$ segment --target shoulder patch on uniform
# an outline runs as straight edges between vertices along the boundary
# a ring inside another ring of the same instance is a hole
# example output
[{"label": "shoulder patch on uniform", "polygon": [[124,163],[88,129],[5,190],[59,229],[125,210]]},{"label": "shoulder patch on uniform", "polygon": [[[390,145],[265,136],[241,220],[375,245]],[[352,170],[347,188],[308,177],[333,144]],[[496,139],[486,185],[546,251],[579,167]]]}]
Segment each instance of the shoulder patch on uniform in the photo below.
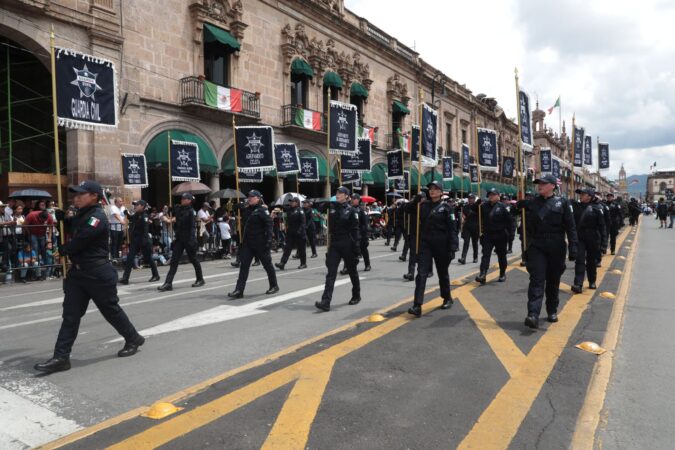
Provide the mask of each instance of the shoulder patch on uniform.
[{"label": "shoulder patch on uniform", "polygon": [[97,227],[100,223],[101,221],[95,217],[91,216],[87,222],[87,224],[93,227]]},{"label": "shoulder patch on uniform", "polygon": [[556,201],[555,206],[556,207],[560,207],[562,206],[562,202],[560,201]]},{"label": "shoulder patch on uniform", "polygon": [[269,211],[268,210],[264,210],[265,214],[268,215],[269,215]]}]

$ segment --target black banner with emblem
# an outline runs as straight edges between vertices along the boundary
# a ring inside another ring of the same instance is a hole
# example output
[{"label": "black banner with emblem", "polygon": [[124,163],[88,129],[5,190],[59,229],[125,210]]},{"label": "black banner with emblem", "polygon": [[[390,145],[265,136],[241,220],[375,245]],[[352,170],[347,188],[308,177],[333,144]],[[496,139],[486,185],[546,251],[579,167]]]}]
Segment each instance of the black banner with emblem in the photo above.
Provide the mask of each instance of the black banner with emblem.
[{"label": "black banner with emblem", "polygon": [[470,182],[473,183],[478,183],[479,181],[479,176],[478,165],[472,164],[470,166]]},{"label": "black banner with emblem", "polygon": [[592,136],[588,135],[584,137],[584,165],[588,166],[592,166],[593,164],[592,151]]},{"label": "black banner with emblem", "polygon": [[462,172],[466,174],[470,173],[470,149],[468,145],[466,144],[462,144]]},{"label": "black banner with emblem", "polygon": [[403,177],[403,172],[404,168],[403,163],[403,154],[401,150],[396,150],[387,152],[387,177],[390,179],[399,179]]},{"label": "black banner with emblem", "polygon": [[498,160],[497,137],[495,130],[483,128],[478,128],[477,135],[478,141],[479,165],[482,170],[496,171],[498,167]]},{"label": "black banner with emblem", "polygon": [[524,151],[531,152],[533,148],[533,138],[531,124],[532,124],[531,115],[530,102],[528,94],[524,91],[520,89],[519,94],[519,103],[520,125],[522,147]]},{"label": "black banner with emblem", "polygon": [[610,165],[610,161],[609,144],[607,143],[598,143],[598,150],[599,158],[598,156],[599,165],[599,169],[609,169]]},{"label": "black banner with emblem", "polygon": [[389,181],[389,187],[393,187],[395,191],[400,192],[408,192],[410,189],[410,171],[406,170],[401,178]]},{"label": "black banner with emblem", "polygon": [[235,128],[235,139],[237,156],[236,163],[240,172],[265,172],[275,169],[274,134],[272,127],[268,126],[241,126]]},{"label": "black banner with emblem", "polygon": [[424,103],[422,110],[422,124],[421,128],[422,150],[422,165],[426,167],[435,167],[438,163],[438,157],[437,153],[438,147],[437,142],[438,112]]},{"label": "black banner with emblem", "polygon": [[360,181],[361,177],[360,173],[358,172],[348,172],[342,171],[341,176],[342,180],[342,184],[352,184],[358,181]]},{"label": "black banner with emblem", "polygon": [[552,153],[551,149],[542,148],[540,151],[540,170],[542,174],[548,173],[552,173]]},{"label": "black banner with emblem", "polygon": [[123,177],[123,183],[125,187],[137,187],[144,188],[148,187],[147,166],[146,159],[144,154],[134,154],[122,153],[121,156],[122,171]]},{"label": "black banner with emblem", "polygon": [[115,67],[113,63],[105,59],[62,48],[55,48],[55,65],[56,93],[58,124],[67,128],[77,128],[90,130],[104,128],[116,128],[118,123],[117,90]]},{"label": "black banner with emblem", "polygon": [[580,127],[574,127],[574,145],[573,149],[574,153],[573,158],[573,163],[574,167],[583,167],[584,145],[584,139],[585,129]]},{"label": "black banner with emblem", "polygon": [[329,154],[350,155],[356,152],[357,148],[358,113],[355,105],[335,101],[331,101],[329,114],[330,118],[329,123]]},{"label": "black banner with emblem", "polygon": [[411,162],[417,162],[418,160],[417,156],[419,152],[420,142],[420,129],[418,125],[413,125],[411,133]]},{"label": "black banner with emblem", "polygon": [[442,170],[443,180],[452,180],[454,176],[453,158],[450,156],[444,156],[442,159]]},{"label": "black banner with emblem", "polygon": [[263,181],[263,171],[252,172],[250,171],[239,171],[239,176],[238,178],[240,183],[259,183]]},{"label": "black banner with emblem", "polygon": [[353,172],[358,173],[366,172],[371,170],[371,141],[367,138],[359,138],[357,151],[352,155],[340,155],[341,161],[341,170],[345,173]]},{"label": "black banner with emblem", "polygon": [[551,174],[558,179],[562,178],[561,177],[561,167],[560,162],[557,158],[553,158],[551,162]]},{"label": "black banner with emblem", "polygon": [[171,140],[170,146],[171,166],[171,175],[172,181],[200,181],[199,158],[199,149],[197,143],[183,141]]},{"label": "black banner with emblem", "polygon": [[291,143],[279,143],[274,146],[276,168],[278,176],[282,176],[290,174],[294,174],[300,171],[300,164],[296,145]]},{"label": "black banner with emblem", "polygon": [[314,157],[300,157],[300,171],[297,176],[299,182],[319,182],[319,173],[318,158]]},{"label": "black banner with emblem", "polygon": [[507,156],[503,157],[502,166],[502,176],[505,178],[513,178],[514,176],[515,158],[513,157],[505,157]]}]

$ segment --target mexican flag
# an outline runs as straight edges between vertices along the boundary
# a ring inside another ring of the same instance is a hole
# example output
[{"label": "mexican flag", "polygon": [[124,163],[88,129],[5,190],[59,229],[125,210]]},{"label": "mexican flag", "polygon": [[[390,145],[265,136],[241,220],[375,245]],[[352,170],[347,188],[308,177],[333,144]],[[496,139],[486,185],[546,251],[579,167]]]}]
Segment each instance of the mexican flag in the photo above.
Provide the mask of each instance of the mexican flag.
[{"label": "mexican flag", "polygon": [[548,113],[549,115],[552,114],[552,113],[555,108],[559,108],[561,105],[561,100],[560,96],[559,96],[554,105],[548,109]]},{"label": "mexican flag", "polygon": [[359,126],[359,136],[362,138],[368,138],[372,145],[374,142],[375,132],[374,128],[365,127]]},{"label": "mexican flag", "polygon": [[404,151],[410,153],[411,149],[411,141],[410,137],[408,133],[401,133],[399,129],[399,147]]},{"label": "mexican flag", "polygon": [[206,104],[212,107],[222,110],[234,112],[242,112],[242,91],[237,89],[222,87],[208,81],[204,81],[204,99]]},{"label": "mexican flag", "polygon": [[294,121],[296,125],[309,129],[317,131],[321,131],[322,126],[321,121],[321,113],[300,108],[297,107]]}]

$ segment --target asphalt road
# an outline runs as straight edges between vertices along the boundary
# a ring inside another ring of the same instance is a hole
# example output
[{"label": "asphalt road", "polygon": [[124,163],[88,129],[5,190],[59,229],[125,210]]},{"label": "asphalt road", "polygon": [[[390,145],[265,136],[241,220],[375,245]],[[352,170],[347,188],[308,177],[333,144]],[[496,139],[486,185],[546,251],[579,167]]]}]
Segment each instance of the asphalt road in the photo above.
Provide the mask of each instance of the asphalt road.
[{"label": "asphalt road", "polygon": [[[278,274],[281,293],[266,297],[267,281],[262,268],[253,268],[244,300],[230,301],[225,294],[234,287],[237,272],[224,260],[204,264],[207,285],[193,290],[192,266],[181,265],[173,293],[157,293],[158,283],[146,284],[147,270],[133,272],[131,285],[120,289],[121,302],[133,322],[148,339],[138,356],[122,359],[115,356],[122,343],[93,306],[85,317],[71,358],[73,370],[44,377],[34,375],[32,364],[50,357],[60,321],[61,290],[59,281],[1,288],[0,325],[0,448],[22,448],[40,445],[74,432],[78,440],[68,437],[56,442],[69,448],[103,448],[117,444],[117,448],[431,448],[568,448],[597,357],[573,347],[583,340],[601,341],[614,303],[596,295],[602,291],[617,291],[621,276],[606,272],[623,266],[623,260],[607,256],[603,262],[601,289],[570,297],[567,285],[561,293],[561,321],[532,332],[523,326],[528,275],[517,263],[510,266],[506,283],[496,283],[494,272],[487,286],[479,286],[466,275],[477,270],[477,264],[450,265],[456,303],[450,311],[439,310],[437,278],[430,279],[424,317],[415,320],[406,314],[414,284],[402,281],[406,266],[378,240],[370,244],[373,271],[361,273],[363,302],[348,307],[351,289],[348,276],[338,278],[331,313],[318,313],[312,305],[322,292],[325,273],[323,258],[311,259],[307,270],[289,269]],[[158,422],[138,415],[159,399],[169,400],[184,409]],[[370,323],[364,319],[383,310],[385,321]],[[571,270],[566,270],[564,282],[571,283]]]}]

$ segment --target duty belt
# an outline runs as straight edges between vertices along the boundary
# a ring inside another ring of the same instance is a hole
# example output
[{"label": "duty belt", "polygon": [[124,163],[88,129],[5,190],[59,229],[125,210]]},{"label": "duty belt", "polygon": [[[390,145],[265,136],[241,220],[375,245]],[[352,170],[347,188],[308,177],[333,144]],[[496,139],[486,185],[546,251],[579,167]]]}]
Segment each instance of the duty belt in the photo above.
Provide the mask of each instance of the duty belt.
[{"label": "duty belt", "polygon": [[558,233],[538,233],[533,235],[532,238],[535,239],[560,239],[564,238],[565,234],[564,232],[560,232]]},{"label": "duty belt", "polygon": [[110,262],[108,259],[103,259],[99,260],[96,260],[91,262],[83,263],[82,264],[78,263],[73,264],[73,268],[74,267],[78,270],[83,270],[86,268],[94,268],[102,266]]}]

